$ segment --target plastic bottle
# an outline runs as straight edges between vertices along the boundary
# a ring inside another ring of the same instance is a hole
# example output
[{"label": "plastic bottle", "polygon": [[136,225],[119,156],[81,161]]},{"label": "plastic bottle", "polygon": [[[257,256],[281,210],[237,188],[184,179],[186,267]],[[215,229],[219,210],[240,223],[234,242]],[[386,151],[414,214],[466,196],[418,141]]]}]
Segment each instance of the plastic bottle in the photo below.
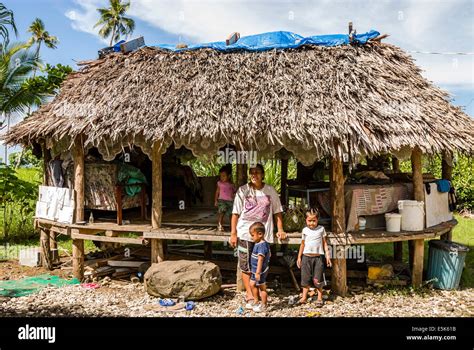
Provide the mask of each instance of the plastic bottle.
[{"label": "plastic bottle", "polygon": [[89,223],[92,223],[90,224],[94,223],[94,219],[92,211],[89,218]]}]

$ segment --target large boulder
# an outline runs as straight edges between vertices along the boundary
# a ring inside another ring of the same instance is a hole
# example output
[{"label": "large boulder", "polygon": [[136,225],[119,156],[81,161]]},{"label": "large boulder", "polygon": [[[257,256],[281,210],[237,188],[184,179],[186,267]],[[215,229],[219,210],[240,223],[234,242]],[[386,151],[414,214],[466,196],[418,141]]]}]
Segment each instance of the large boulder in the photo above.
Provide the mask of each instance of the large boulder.
[{"label": "large boulder", "polygon": [[219,267],[213,263],[206,261],[198,261],[180,260],[178,261],[165,261],[160,263],[152,264],[145,274],[144,279],[145,289],[149,295],[165,298],[176,298],[183,295],[187,300],[199,300],[214,295],[220,290],[222,279]]}]

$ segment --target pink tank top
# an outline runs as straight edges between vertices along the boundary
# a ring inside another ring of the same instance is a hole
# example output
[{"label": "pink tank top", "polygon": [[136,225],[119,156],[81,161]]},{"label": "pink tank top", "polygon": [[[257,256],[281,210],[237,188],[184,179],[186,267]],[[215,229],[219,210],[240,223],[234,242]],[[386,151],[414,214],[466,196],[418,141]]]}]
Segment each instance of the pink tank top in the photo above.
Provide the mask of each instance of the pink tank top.
[{"label": "pink tank top", "polygon": [[218,181],[217,184],[219,188],[219,199],[229,201],[233,201],[234,194],[235,190],[233,183],[227,182]]}]

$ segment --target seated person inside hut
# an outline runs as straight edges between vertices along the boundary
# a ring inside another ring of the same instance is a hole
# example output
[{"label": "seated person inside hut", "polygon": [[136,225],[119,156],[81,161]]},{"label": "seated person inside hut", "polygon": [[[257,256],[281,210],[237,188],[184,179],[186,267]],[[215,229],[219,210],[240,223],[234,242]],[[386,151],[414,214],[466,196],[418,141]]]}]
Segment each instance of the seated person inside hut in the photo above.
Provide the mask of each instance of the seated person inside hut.
[{"label": "seated person inside hut", "polygon": [[[145,193],[141,193],[143,188],[147,188],[149,181],[144,173],[148,167],[146,156],[140,151],[136,149],[126,149],[124,153],[118,154],[112,162],[105,161],[95,148],[89,150],[85,160],[85,208],[90,210],[89,216],[93,215],[97,218],[108,220],[113,220],[116,215],[103,212],[101,211],[117,211],[117,213],[123,209],[140,208],[148,203],[149,194]],[[146,217],[146,208],[142,208],[142,220]],[[101,212],[94,215],[93,211],[100,210]]]}]

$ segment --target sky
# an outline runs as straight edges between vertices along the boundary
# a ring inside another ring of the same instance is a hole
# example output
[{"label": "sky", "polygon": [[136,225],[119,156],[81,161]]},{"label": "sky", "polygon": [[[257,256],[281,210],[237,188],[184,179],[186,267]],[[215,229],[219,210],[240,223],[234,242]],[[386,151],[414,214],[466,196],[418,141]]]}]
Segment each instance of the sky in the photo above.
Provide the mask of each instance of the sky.
[{"label": "sky", "polygon": [[[348,22],[352,21],[358,34],[374,29],[389,36],[384,42],[392,43],[409,52],[423,70],[423,75],[451,94],[454,104],[463,107],[468,114],[474,116],[474,0],[309,0],[305,1],[275,0],[132,0],[129,15],[136,21],[136,27],[132,37],[144,36],[146,46],[161,43],[175,44],[182,42],[187,44],[223,40],[232,32],[239,32],[242,36],[271,31],[285,30],[304,35],[347,33]],[[96,58],[98,49],[108,46],[108,40],[101,39],[94,25],[98,19],[97,7],[106,7],[108,0],[3,0],[4,5],[13,11],[19,32],[18,41],[26,41],[30,36],[26,29],[37,16],[43,20],[48,31],[59,38],[58,48],[54,50],[43,48],[41,54],[43,61],[51,64],[62,63],[76,68],[76,62]],[[469,55],[454,55],[446,53],[472,53]]]}]

